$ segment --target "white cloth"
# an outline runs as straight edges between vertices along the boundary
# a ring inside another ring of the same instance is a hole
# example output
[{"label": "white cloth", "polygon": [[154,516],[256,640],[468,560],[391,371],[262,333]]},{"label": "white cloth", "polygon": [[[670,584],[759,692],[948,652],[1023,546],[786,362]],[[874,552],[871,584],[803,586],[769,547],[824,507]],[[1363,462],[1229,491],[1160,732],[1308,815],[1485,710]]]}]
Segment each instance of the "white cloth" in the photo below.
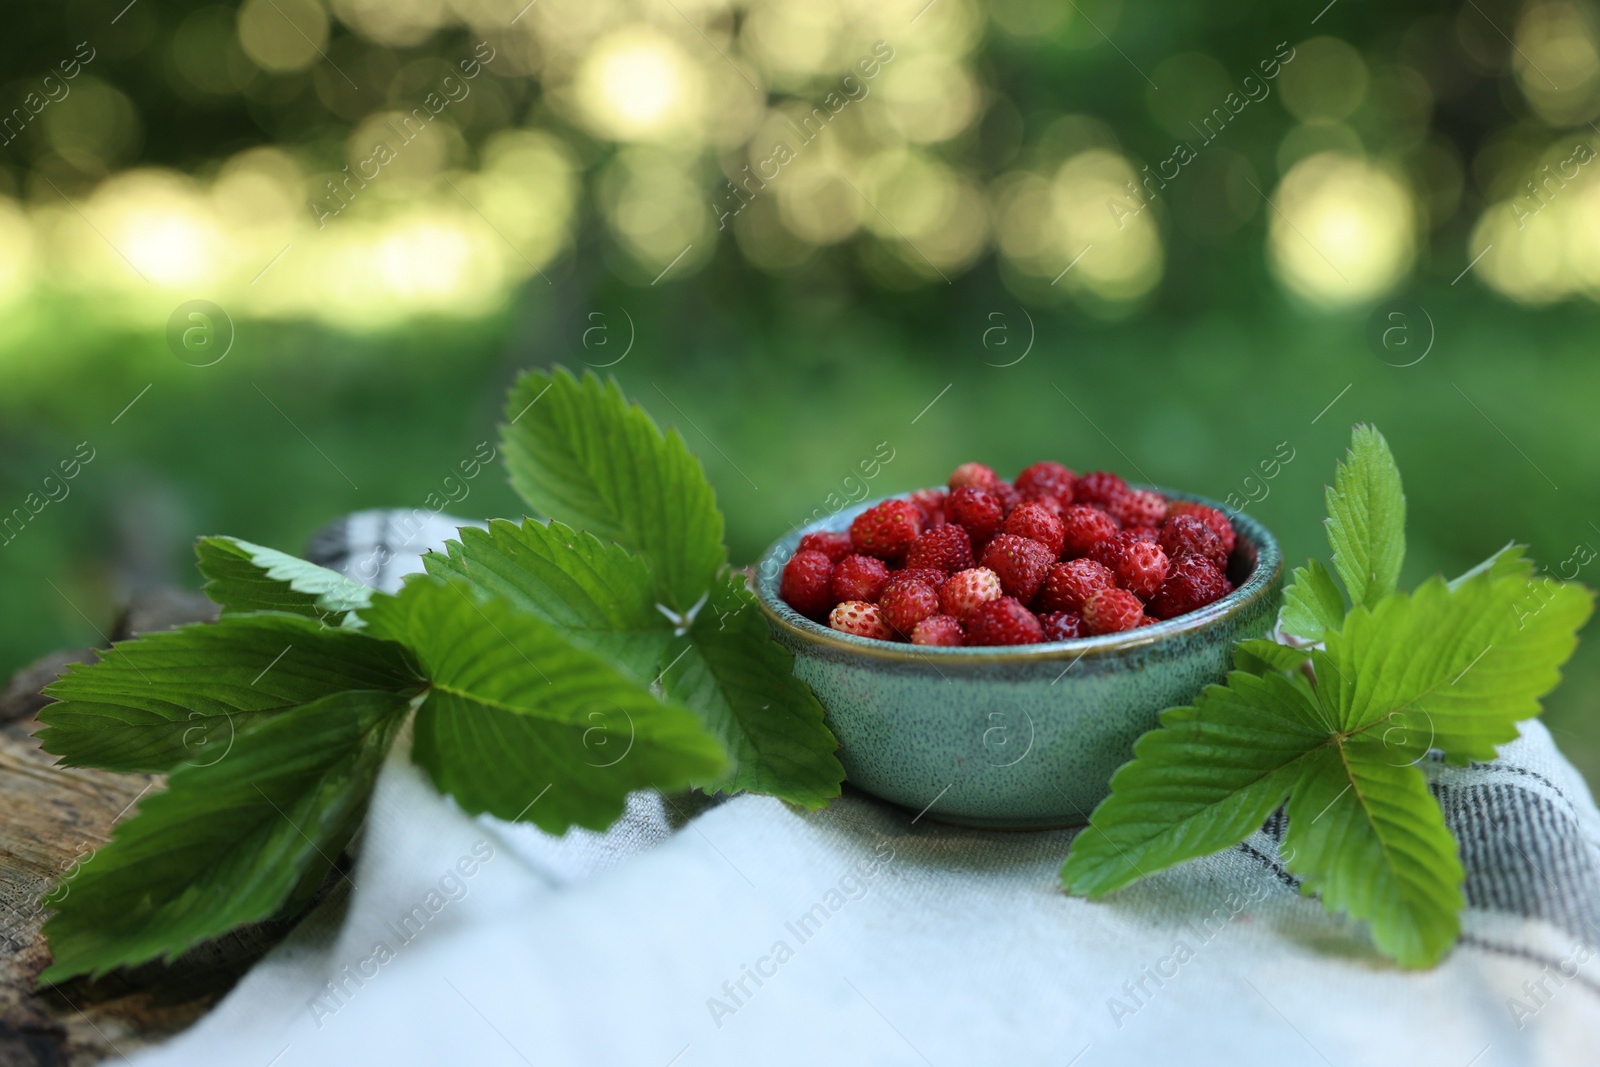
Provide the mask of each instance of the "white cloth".
[{"label": "white cloth", "polygon": [[203,1019],[167,1044],[133,1057],[135,1066],[380,1064],[571,1065],[1013,1065],[1398,1063],[1450,1067],[1592,1063],[1600,1033],[1600,819],[1585,785],[1536,721],[1491,766],[1429,769],[1469,869],[1463,939],[1439,968],[1402,972],[1372,951],[1359,924],[1327,915],[1277,863],[1281,816],[1236,849],[1162,873],[1094,904],[1061,893],[1057,880],[1073,831],[995,833],[953,828],[850,792],[822,813],[802,813],[768,797],[738,796],[690,816],[691,798],[636,794],[623,821],[606,834],[546,835],[527,825],[466,816],[410,763],[404,737],[382,771],[352,876]]}]

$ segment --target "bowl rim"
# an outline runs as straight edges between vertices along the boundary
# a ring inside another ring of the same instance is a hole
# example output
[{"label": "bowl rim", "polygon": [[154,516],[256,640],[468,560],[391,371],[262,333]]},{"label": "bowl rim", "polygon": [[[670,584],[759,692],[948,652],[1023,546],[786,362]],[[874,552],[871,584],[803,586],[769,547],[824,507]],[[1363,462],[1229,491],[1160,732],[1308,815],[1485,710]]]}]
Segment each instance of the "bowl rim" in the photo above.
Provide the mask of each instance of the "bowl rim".
[{"label": "bowl rim", "polygon": [[1153,489],[1170,499],[1204,504],[1228,516],[1238,537],[1249,541],[1256,551],[1257,563],[1249,578],[1227,595],[1195,611],[1129,631],[1067,640],[1014,646],[923,646],[880,640],[839,632],[799,614],[778,596],[782,567],[805,534],[818,531],[843,532],[857,515],[886,500],[907,498],[914,489],[863,501],[794,528],[768,546],[755,567],[753,587],[758,604],[770,624],[799,640],[869,659],[903,663],[935,662],[946,666],[1049,661],[1064,659],[1102,658],[1145,649],[1174,637],[1214,628],[1269,594],[1281,577],[1285,560],[1272,532],[1248,513],[1232,510],[1202,495],[1130,482],[1130,488]]}]

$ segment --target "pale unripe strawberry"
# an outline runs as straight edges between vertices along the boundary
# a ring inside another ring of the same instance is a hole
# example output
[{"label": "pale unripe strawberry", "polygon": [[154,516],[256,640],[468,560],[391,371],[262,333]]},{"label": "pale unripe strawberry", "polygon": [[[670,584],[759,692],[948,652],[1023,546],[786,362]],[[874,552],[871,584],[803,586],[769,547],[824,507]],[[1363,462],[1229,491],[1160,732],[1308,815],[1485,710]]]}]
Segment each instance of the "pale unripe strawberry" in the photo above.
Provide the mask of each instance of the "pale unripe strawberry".
[{"label": "pale unripe strawberry", "polygon": [[973,610],[983,603],[1001,597],[1003,593],[999,576],[987,568],[979,567],[958,572],[945,581],[939,590],[942,613],[962,621]]},{"label": "pale unripe strawberry", "polygon": [[833,629],[863,637],[887,641],[894,641],[895,635],[878,605],[862,601],[845,601],[835,606],[829,616],[829,626]]}]

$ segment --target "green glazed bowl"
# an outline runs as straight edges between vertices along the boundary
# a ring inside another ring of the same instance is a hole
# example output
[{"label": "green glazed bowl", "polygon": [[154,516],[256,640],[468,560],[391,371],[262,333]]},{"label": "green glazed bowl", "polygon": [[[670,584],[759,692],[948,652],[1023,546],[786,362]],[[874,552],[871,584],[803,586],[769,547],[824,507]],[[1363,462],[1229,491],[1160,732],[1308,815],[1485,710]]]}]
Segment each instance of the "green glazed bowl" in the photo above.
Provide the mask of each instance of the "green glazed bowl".
[{"label": "green glazed bowl", "polygon": [[[856,516],[879,501],[872,499],[793,531],[770,547],[757,569],[756,595],[778,641],[794,654],[794,673],[810,685],[827,713],[827,722],[841,743],[838,755],[853,786],[939,821],[988,828],[1020,829],[1081,825],[1109,791],[1110,776],[1131,757],[1133,741],[1157,724],[1161,710],[1189,703],[1206,685],[1222,681],[1231,666],[1234,641],[1267,635],[1275,619],[1282,580],[1282,553],[1269,531],[1245,514],[1231,516],[1238,540],[1227,570],[1236,590],[1191,614],[1122,633],[1028,646],[953,648],[883,642],[835,631],[795,612],[779,598],[781,570],[806,532],[845,531]],[[1158,489],[1168,497],[1222,507],[1201,497]]]}]

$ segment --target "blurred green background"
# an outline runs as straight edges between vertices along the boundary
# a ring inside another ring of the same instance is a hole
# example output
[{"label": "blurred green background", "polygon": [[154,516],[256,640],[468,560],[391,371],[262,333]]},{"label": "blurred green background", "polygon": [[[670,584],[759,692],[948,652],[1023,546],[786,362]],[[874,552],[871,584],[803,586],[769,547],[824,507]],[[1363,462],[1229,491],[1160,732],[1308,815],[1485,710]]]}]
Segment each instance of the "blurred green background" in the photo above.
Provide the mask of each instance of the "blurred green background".
[{"label": "blurred green background", "polygon": [[[895,449],[871,496],[941,481],[958,461],[981,458],[1008,474],[1041,457],[1241,501],[1280,535],[1292,559],[1324,554],[1321,491],[1355,421],[1375,421],[1390,438],[1407,480],[1411,538],[1406,580],[1463,569],[1514,538],[1552,568],[1600,538],[1595,296],[1600,295],[1599,36],[1593,4],[1479,0],[1468,5],[1199,3],[801,0],[249,0],[239,5],[74,0],[12,13],[0,90],[0,447],[0,669],[64,645],[96,642],[132,591],[161,584],[199,585],[189,546],[195,535],[224,532],[295,551],[328,518],[363,507],[421,507],[495,429],[505,388],[519,368],[556,362],[604,368],[661,421],[679,426],[716,483],[736,557],[746,559],[836,493],[883,441]],[[1600,780],[1600,643],[1589,642],[1548,704],[1547,723],[1592,781]],[[475,518],[518,511],[497,468],[450,509]],[[1294,454],[1270,481],[1259,464]]]}]

